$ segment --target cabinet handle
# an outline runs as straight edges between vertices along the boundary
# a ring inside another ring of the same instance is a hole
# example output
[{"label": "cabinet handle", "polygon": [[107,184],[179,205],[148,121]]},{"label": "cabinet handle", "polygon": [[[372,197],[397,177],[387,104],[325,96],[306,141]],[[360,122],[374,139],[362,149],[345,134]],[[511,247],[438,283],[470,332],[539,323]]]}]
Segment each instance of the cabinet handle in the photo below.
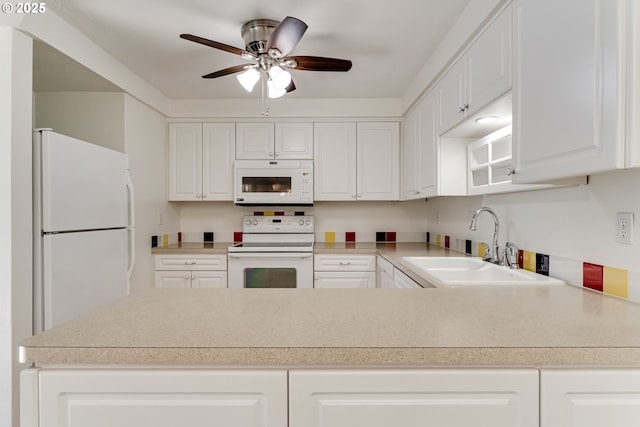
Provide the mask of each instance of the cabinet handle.
[{"label": "cabinet handle", "polygon": [[275,157],[279,157],[279,153],[277,151],[275,154]]},{"label": "cabinet handle", "polygon": [[361,192],[360,194],[359,192],[357,195],[358,198],[361,198],[362,196]]},{"label": "cabinet handle", "polygon": [[185,275],[184,279],[185,278],[187,280],[191,279],[190,278],[190,275]]},{"label": "cabinet handle", "polygon": [[204,193],[202,196],[203,199],[207,197],[206,193],[205,195]]},{"label": "cabinet handle", "polygon": [[352,264],[349,262],[339,262],[339,265],[343,266],[347,266]]},{"label": "cabinet handle", "polygon": [[202,196],[200,194],[196,194],[196,198],[201,198]]},{"label": "cabinet handle", "polygon": [[196,263],[196,261],[185,261],[185,265],[195,265]]},{"label": "cabinet handle", "polygon": [[269,156],[273,157],[274,156],[274,152],[269,152]]},{"label": "cabinet handle", "polygon": [[352,198],[356,199],[355,198],[357,197],[356,194],[352,194]]},{"label": "cabinet handle", "polygon": [[508,168],[506,174],[507,176],[511,176],[515,174],[516,174],[516,170],[512,168]]},{"label": "cabinet handle", "polygon": [[459,108],[459,113],[464,113],[467,109],[468,111],[469,105],[469,104],[464,104],[460,107]]},{"label": "cabinet handle", "polygon": [[314,280],[319,280],[319,277],[318,276],[314,276]]}]

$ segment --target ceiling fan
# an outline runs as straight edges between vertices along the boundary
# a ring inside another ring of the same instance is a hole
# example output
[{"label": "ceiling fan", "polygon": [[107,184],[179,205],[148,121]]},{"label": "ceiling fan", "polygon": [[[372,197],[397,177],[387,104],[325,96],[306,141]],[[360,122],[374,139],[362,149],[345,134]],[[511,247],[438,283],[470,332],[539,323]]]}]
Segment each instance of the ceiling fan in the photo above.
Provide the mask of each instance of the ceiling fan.
[{"label": "ceiling fan", "polygon": [[266,19],[253,19],[242,26],[241,33],[246,46],[244,50],[239,48],[190,34],[180,34],[181,38],[239,55],[252,62],[248,64],[238,65],[204,75],[203,78],[215,78],[236,73],[242,73],[237,76],[239,81],[246,90],[251,92],[256,83],[262,78],[266,81],[269,92],[269,97],[276,98],[296,89],[288,69],[315,71],[345,72],[351,70],[352,64],[350,60],[312,56],[288,56],[299,42],[308,27],[303,21],[293,17],[286,17],[282,22]]}]

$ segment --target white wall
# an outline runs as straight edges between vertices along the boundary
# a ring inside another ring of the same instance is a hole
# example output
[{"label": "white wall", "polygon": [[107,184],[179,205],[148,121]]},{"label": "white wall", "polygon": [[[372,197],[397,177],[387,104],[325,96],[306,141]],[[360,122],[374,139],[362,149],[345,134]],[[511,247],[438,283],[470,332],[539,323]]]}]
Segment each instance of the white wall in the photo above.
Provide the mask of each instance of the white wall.
[{"label": "white wall", "polygon": [[[165,117],[129,95],[125,95],[124,112],[124,126],[125,150],[129,157],[130,172],[135,190],[135,221],[136,229],[135,253],[136,262],[131,284],[132,291],[153,287],[153,258],[150,252],[150,236],[159,234],[174,233],[180,230],[179,207],[167,202],[168,192],[168,182],[166,173],[167,157],[168,126]],[[158,225],[158,213],[162,213],[163,225]]]},{"label": "white wall", "polygon": [[424,241],[424,233],[427,229],[427,204],[422,200],[405,202],[316,202],[312,208],[268,208],[238,207],[230,202],[197,202],[175,203],[180,209],[180,229],[183,233],[183,239],[192,233],[199,239],[203,231],[216,231],[216,240],[220,242],[219,235],[226,240],[233,237],[233,231],[241,231],[241,219],[243,215],[251,214],[255,211],[282,210],[286,212],[303,211],[314,215],[317,240],[323,240],[325,231],[334,231],[338,233],[353,231],[361,234],[356,236],[358,241],[375,241],[375,234],[371,235],[377,231],[397,231],[413,241]]},{"label": "white wall", "polygon": [[119,151],[124,152],[124,94],[115,92],[41,92],[35,94],[35,115],[37,128],[51,128],[56,132]]},{"label": "white wall", "polygon": [[32,251],[31,187],[32,71],[32,40],[11,28],[0,27],[0,63],[4,64],[0,69],[0,163],[0,425],[17,427],[19,423],[18,414],[18,374],[21,367],[17,362],[17,344],[32,333],[31,313]]},{"label": "white wall", "polygon": [[[640,182],[640,170],[635,169],[604,173],[591,176],[587,185],[509,194],[454,198],[450,197],[435,198],[428,201],[428,228],[433,233],[438,233],[476,241],[491,242],[493,231],[493,223],[489,215],[483,214],[476,233],[467,229],[474,211],[481,206],[490,206],[495,210],[501,223],[499,240],[502,247],[507,240],[517,244],[521,249],[630,270],[638,270],[640,255],[640,234],[638,234],[640,218],[640,198],[637,193]],[[632,212],[636,213],[635,242],[632,246],[615,243],[615,212]]]}]

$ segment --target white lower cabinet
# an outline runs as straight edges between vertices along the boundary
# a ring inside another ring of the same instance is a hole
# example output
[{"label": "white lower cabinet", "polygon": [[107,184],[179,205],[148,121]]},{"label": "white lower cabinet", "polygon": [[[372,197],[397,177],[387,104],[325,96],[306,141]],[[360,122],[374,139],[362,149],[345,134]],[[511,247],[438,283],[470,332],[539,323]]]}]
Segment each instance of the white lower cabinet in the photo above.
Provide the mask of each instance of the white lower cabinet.
[{"label": "white lower cabinet", "polygon": [[314,288],[376,288],[376,255],[329,255],[322,254],[314,256]]},{"label": "white lower cabinet", "polygon": [[393,288],[420,288],[422,287],[407,275],[398,269],[394,267],[393,282]]},{"label": "white lower cabinet", "polygon": [[634,427],[640,424],[640,370],[636,369],[541,369],[541,427],[565,427],[569,426],[592,427]]},{"label": "white lower cabinet", "polygon": [[187,255],[155,255],[155,287],[162,288],[227,288],[227,260],[226,255],[211,255],[189,254]]},{"label": "white lower cabinet", "polygon": [[538,427],[538,407],[539,378],[537,369],[382,369],[378,370],[291,370],[289,377],[289,427],[351,427],[356,426],[379,427],[413,427],[436,426],[458,427],[479,426],[504,427]]},{"label": "white lower cabinet", "polygon": [[287,427],[287,370],[248,370],[160,369],[47,369],[39,372],[39,427],[141,427],[145,426],[162,427],[186,426],[193,427],[228,426],[259,427]]}]

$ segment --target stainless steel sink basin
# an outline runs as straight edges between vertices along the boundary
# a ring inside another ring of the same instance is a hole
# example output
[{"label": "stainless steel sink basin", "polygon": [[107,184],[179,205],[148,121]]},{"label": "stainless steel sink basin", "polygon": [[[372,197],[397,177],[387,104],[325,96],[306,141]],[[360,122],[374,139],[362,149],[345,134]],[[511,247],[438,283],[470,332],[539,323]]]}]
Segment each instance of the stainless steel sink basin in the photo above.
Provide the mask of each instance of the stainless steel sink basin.
[{"label": "stainless steel sink basin", "polygon": [[444,286],[448,287],[461,286],[476,286],[480,285],[491,286],[496,285],[500,286],[507,285],[560,285],[565,283],[561,280],[524,270],[515,270],[486,262],[477,257],[403,257],[404,261],[415,267],[416,271],[420,273],[435,286]]}]

